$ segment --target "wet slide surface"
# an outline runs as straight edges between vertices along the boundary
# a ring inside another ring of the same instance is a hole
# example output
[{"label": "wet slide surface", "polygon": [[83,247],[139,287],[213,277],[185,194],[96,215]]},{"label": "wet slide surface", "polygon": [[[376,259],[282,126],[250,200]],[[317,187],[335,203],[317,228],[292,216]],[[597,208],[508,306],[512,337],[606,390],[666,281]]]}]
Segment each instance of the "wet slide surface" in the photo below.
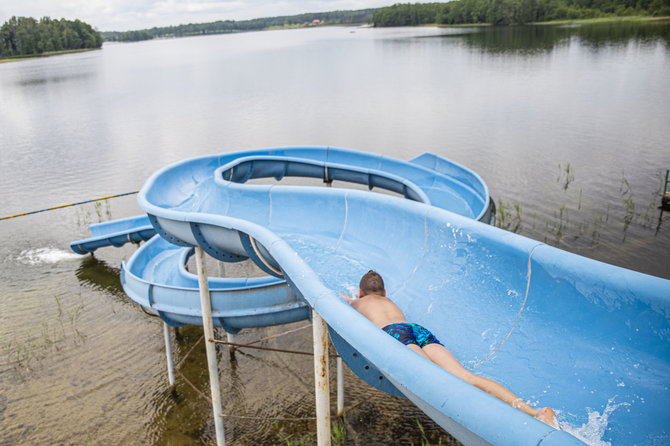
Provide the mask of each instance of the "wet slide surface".
[{"label": "wet slide surface", "polygon": [[[318,148],[284,148],[192,159],[163,169],[148,180],[137,199],[158,233],[173,243],[185,246],[201,245],[211,256],[228,261],[249,257],[271,274],[283,276],[299,301],[315,309],[328,323],[336,345],[354,371],[358,371],[353,352],[377,369],[390,390],[405,395],[459,440],[466,444],[527,445],[580,444],[572,435],[550,428],[457,379],[417,355],[367,321],[340,298],[337,293],[355,291],[360,275],[375,268],[385,278],[388,296],[401,307],[409,320],[429,327],[467,369],[495,379],[537,407],[554,407],[563,425],[578,431],[582,425],[603,430],[598,438],[613,444],[660,444],[670,442],[670,416],[664,408],[670,399],[670,282],[590,260],[478,222],[486,214],[489,193],[478,194],[476,182],[446,174],[449,162],[427,154],[408,163],[353,151]],[[330,188],[245,184],[251,178],[293,174],[364,183],[392,190],[410,199],[355,190]]]}]

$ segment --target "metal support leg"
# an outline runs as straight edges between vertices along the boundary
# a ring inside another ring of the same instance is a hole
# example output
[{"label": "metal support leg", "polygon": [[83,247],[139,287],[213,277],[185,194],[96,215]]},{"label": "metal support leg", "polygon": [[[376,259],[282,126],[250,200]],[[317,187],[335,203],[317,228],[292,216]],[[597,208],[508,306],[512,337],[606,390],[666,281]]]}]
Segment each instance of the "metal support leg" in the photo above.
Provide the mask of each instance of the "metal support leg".
[{"label": "metal support leg", "polygon": [[344,386],[343,367],[343,363],[342,358],[338,356],[336,361],[337,367],[337,417],[343,416],[344,410]]},{"label": "metal support leg", "polygon": [[[234,335],[230,333],[226,333],[227,335],[227,341],[231,343],[235,343]],[[230,354],[231,353],[233,353],[236,351],[236,347],[232,345],[228,345]]]},{"label": "metal support leg", "polygon": [[223,425],[221,394],[218,371],[218,364],[214,339],[214,335],[211,304],[211,300],[205,268],[204,255],[203,249],[198,245],[195,249],[195,253],[198,277],[202,315],[209,375],[216,436],[217,446],[225,446],[225,437]]},{"label": "metal support leg", "polygon": [[327,325],[317,312],[313,310],[312,313],[315,381],[315,398],[317,430],[317,446],[330,446],[330,418],[328,366],[328,338]]},{"label": "metal support leg", "polygon": [[167,323],[163,321],[163,330],[165,345],[167,361],[168,380],[169,382],[170,390],[173,391],[175,386],[174,365],[172,354],[172,348],[169,327]]}]

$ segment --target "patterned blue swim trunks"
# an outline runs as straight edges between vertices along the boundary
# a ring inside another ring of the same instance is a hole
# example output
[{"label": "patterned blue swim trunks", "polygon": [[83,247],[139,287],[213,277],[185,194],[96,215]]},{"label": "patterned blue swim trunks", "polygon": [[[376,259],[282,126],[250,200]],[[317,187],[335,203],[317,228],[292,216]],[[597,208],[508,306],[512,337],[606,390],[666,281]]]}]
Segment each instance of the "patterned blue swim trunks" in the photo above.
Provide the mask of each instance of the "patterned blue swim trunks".
[{"label": "patterned blue swim trunks", "polygon": [[415,344],[422,348],[427,345],[434,343],[442,345],[434,335],[427,329],[418,324],[410,323],[394,323],[381,328],[386,332],[405,345],[411,344]]}]

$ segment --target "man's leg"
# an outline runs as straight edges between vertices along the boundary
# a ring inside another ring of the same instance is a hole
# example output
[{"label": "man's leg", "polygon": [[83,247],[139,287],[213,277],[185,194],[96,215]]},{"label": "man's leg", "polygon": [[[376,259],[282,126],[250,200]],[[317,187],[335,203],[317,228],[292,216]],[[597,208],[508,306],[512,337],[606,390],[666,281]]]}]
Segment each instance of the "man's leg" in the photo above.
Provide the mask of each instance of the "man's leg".
[{"label": "man's leg", "polygon": [[547,408],[536,410],[529,406],[520,398],[503,386],[492,380],[477,375],[465,369],[451,353],[450,351],[440,344],[433,343],[423,347],[423,352],[426,357],[449,372],[506,403],[552,426],[556,427],[555,422],[555,414],[551,409]]}]

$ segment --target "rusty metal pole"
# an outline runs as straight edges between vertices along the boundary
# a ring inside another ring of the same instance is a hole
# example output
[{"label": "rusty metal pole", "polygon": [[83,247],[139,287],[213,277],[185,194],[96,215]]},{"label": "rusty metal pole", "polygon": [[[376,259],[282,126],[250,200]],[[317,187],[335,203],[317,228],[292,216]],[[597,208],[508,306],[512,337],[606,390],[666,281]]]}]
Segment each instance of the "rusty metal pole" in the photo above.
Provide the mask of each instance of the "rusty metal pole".
[{"label": "rusty metal pole", "polygon": [[337,368],[337,417],[343,416],[344,410],[344,388],[343,367],[343,363],[342,359],[339,355],[336,360]]},{"label": "rusty metal pole", "polygon": [[[227,338],[227,342],[232,343],[230,344],[235,343],[235,339],[234,335],[230,333],[226,333]],[[235,353],[236,349],[237,348],[233,345],[229,345],[228,348],[230,353]]]},{"label": "rusty metal pole", "polygon": [[214,335],[211,302],[211,299],[205,267],[204,254],[202,247],[196,245],[195,252],[200,298],[207,358],[210,383],[211,395],[215,426],[217,446],[225,446],[225,436],[223,424],[221,394],[218,371],[218,363],[216,353],[216,345],[214,342]]},{"label": "rusty metal pole", "polygon": [[163,321],[163,330],[166,352],[167,361],[168,379],[171,392],[174,389],[175,383],[174,369],[174,365],[172,353],[171,339],[170,336],[169,327],[167,323]]},{"label": "rusty metal pole", "polygon": [[315,389],[316,422],[317,432],[317,446],[330,446],[330,416],[328,366],[328,337],[327,326],[325,322],[315,310],[312,310],[313,337],[314,351]]}]

